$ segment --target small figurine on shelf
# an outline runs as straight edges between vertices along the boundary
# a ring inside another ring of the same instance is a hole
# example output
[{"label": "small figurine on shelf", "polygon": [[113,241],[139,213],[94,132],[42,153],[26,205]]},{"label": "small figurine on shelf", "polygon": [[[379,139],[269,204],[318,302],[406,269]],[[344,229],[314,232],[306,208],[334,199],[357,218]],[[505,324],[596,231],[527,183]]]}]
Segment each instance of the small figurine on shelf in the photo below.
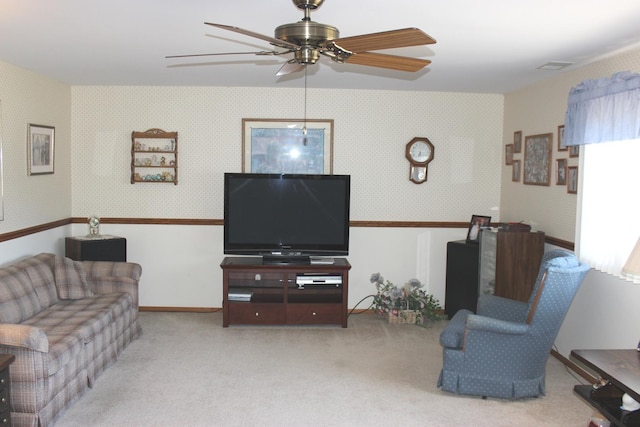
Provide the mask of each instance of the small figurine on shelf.
[{"label": "small figurine on shelf", "polygon": [[89,232],[88,236],[86,237],[93,238],[99,238],[100,236],[99,230],[100,222],[100,218],[95,215],[92,215],[92,216],[88,218]]},{"label": "small figurine on shelf", "polygon": [[166,164],[166,159],[163,155],[160,159],[160,164],[161,166],[165,166]]}]

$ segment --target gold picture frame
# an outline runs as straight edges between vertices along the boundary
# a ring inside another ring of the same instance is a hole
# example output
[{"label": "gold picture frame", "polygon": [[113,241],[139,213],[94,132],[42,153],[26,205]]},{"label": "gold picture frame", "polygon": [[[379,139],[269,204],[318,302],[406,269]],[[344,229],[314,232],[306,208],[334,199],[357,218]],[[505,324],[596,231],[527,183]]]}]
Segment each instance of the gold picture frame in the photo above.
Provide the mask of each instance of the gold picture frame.
[{"label": "gold picture frame", "polygon": [[51,126],[32,124],[28,124],[27,143],[28,175],[54,174],[55,143],[55,128]]},{"label": "gold picture frame", "polygon": [[257,119],[247,118],[242,120],[242,172],[258,173],[325,174],[333,174],[333,119]]}]

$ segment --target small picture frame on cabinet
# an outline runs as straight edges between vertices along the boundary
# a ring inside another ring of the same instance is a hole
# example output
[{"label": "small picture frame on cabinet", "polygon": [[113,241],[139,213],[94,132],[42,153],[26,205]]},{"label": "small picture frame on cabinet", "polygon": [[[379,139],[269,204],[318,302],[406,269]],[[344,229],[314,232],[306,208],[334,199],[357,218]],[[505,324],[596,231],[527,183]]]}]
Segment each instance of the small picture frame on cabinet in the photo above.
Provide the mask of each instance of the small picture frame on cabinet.
[{"label": "small picture frame on cabinet", "polygon": [[466,240],[467,243],[479,243],[479,234],[481,229],[485,229],[490,228],[491,218],[490,216],[473,215],[470,222]]}]

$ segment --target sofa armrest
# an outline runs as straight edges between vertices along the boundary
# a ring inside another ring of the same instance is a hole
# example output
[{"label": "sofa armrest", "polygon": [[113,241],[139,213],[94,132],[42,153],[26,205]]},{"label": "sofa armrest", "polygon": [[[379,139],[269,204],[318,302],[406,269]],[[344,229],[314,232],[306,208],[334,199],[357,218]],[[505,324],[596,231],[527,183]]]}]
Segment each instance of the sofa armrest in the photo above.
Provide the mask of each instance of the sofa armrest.
[{"label": "sofa armrest", "polygon": [[49,351],[49,342],[45,332],[38,328],[33,326],[17,324],[6,324],[0,324],[0,346],[14,347],[18,347],[45,353]]},{"label": "sofa armrest", "polygon": [[107,276],[103,277],[87,277],[87,281],[94,294],[104,294],[116,292],[126,292],[131,293],[134,307],[137,312],[138,306],[138,281],[129,277],[112,277]]},{"label": "sofa armrest", "polygon": [[127,277],[136,281],[140,279],[142,273],[142,269],[140,265],[136,263],[126,262],[98,261],[82,261],[84,270],[88,279],[98,277]]}]

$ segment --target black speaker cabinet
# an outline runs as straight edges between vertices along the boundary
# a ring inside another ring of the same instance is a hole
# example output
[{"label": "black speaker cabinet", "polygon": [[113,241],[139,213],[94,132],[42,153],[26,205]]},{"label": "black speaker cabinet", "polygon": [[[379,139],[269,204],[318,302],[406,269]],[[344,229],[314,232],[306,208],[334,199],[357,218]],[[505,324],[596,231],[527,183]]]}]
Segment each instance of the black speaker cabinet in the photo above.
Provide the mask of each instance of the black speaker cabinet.
[{"label": "black speaker cabinet", "polygon": [[83,261],[119,261],[123,262],[127,260],[126,249],[126,239],[121,237],[111,236],[103,236],[100,238],[69,237],[65,238],[65,256],[74,260]]},{"label": "black speaker cabinet", "polygon": [[468,309],[475,313],[477,304],[478,292],[479,247],[477,243],[468,243],[464,240],[460,241],[456,241],[448,242],[447,247],[446,281],[445,300],[445,313],[450,319],[459,309]]}]

